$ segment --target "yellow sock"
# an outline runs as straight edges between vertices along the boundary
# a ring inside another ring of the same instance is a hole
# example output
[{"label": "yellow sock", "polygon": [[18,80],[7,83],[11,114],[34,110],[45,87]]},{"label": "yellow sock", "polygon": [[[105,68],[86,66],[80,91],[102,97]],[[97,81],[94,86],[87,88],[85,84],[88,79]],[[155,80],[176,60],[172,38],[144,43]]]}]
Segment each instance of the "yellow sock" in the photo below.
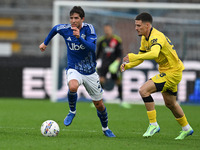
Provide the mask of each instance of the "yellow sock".
[{"label": "yellow sock", "polygon": [[147,111],[147,113],[149,120],[150,123],[154,123],[157,122],[156,117],[156,110],[155,109],[151,111]]},{"label": "yellow sock", "polygon": [[176,118],[177,122],[183,127],[184,127],[189,124],[188,123],[188,122],[185,115],[184,116],[180,118]]}]

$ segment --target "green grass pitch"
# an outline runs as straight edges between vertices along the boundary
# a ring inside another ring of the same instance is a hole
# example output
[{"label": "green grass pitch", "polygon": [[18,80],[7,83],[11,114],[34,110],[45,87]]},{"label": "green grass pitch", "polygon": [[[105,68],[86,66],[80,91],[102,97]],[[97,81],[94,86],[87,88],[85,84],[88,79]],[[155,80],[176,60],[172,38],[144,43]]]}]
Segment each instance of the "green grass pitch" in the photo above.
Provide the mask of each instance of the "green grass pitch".
[{"label": "green grass pitch", "polygon": [[[161,128],[160,133],[155,134],[152,138],[143,138],[142,136],[148,126],[148,121],[146,111],[144,105],[132,105],[132,109],[123,109],[117,104],[105,104],[108,111],[109,123],[109,127],[117,137],[115,138],[109,138],[104,136],[101,130],[100,120],[97,116],[95,108],[90,107],[90,103],[82,102],[77,102],[77,114],[69,128],[64,126],[63,121],[68,112],[68,103],[64,102],[56,103],[52,103],[47,100],[37,100],[11,99],[6,99],[0,98],[0,150],[41,150],[45,149],[52,150],[178,150],[176,149],[185,150],[187,149],[192,150],[196,150],[200,148],[200,106],[195,106],[183,105],[182,107],[186,114],[188,120],[194,130],[194,134],[181,141],[174,140],[178,135],[181,128],[175,120],[171,112],[164,106],[156,106],[158,122]],[[54,120],[60,125],[60,134],[56,137],[44,137],[40,132],[40,127],[42,122],[50,119]]]}]

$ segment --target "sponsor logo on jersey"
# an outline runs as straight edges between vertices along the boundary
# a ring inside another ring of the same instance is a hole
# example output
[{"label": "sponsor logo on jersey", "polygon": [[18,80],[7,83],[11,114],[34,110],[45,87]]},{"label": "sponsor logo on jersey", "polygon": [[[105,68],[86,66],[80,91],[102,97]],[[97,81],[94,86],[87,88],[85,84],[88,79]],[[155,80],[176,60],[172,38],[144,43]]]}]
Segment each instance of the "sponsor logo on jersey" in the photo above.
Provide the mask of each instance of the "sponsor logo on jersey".
[{"label": "sponsor logo on jersey", "polygon": [[76,43],[71,43],[71,46],[68,42],[68,46],[70,50],[84,50],[85,48],[82,44],[80,45],[76,45]]},{"label": "sponsor logo on jersey", "polygon": [[156,44],[158,39],[156,38],[157,39],[152,39],[151,41],[151,45]]}]

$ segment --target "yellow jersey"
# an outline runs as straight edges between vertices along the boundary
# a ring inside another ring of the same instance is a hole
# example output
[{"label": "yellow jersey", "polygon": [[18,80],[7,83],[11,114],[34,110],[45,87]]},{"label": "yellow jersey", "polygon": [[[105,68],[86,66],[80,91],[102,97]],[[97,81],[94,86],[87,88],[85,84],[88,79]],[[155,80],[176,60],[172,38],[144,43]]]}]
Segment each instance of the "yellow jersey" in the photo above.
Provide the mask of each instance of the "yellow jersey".
[{"label": "yellow jersey", "polygon": [[179,58],[177,54],[173,44],[171,42],[168,37],[166,37],[163,33],[159,31],[154,28],[151,28],[150,34],[147,40],[144,35],[143,37],[142,35],[141,42],[140,52],[145,53],[149,51],[151,51],[151,47],[155,45],[159,45],[160,47],[160,51],[158,57],[154,59],[158,64],[159,66],[159,72],[172,71],[180,71],[184,70],[184,66],[182,62]]}]

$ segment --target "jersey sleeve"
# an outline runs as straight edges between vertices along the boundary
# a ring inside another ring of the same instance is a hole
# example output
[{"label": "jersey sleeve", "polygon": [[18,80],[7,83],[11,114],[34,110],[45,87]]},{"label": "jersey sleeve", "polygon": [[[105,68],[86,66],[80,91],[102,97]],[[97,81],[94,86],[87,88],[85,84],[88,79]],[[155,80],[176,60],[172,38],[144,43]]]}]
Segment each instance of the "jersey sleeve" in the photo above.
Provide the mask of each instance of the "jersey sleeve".
[{"label": "jersey sleeve", "polygon": [[[144,60],[135,60],[137,61],[130,62],[125,65],[125,70],[135,67],[142,63]],[[139,54],[143,54],[143,52],[139,51],[138,55]]]},{"label": "jersey sleeve", "polygon": [[150,39],[150,48],[152,48],[152,46],[157,45],[159,45],[162,50],[162,48],[165,42],[165,39],[161,36],[154,36],[150,37],[149,41]]},{"label": "jersey sleeve", "polygon": [[48,45],[51,40],[57,33],[57,25],[53,27],[46,38],[45,37],[44,44],[47,45]]},{"label": "jersey sleeve", "polygon": [[136,61],[137,60],[149,60],[157,58],[160,52],[160,46],[159,45],[155,45],[151,47],[151,51],[149,51],[143,54],[138,54],[130,53],[128,54],[129,58],[129,61],[132,62]]},{"label": "jersey sleeve", "polygon": [[128,63],[125,65],[125,70],[135,67],[142,63],[144,60],[136,60],[136,61]]},{"label": "jersey sleeve", "polygon": [[90,24],[88,24],[88,27],[86,31],[86,36],[84,40],[82,37],[78,38],[79,41],[88,49],[92,51],[95,51],[96,49],[96,42],[97,38],[94,27]]}]

